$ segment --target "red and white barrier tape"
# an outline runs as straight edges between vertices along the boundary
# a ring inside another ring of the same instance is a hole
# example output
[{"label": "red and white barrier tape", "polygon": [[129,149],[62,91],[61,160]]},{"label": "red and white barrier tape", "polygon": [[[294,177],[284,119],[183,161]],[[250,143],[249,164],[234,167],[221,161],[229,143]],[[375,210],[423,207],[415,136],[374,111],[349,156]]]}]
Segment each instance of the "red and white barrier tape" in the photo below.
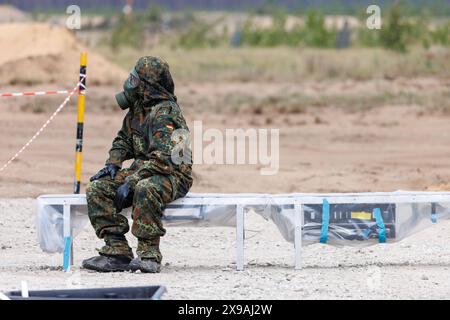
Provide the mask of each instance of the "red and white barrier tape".
[{"label": "red and white barrier tape", "polygon": [[71,91],[65,90],[60,90],[58,91],[45,91],[29,92],[9,93],[0,93],[0,97],[11,97],[30,96],[51,95],[60,94],[67,94]]},{"label": "red and white barrier tape", "polygon": [[6,169],[7,166],[11,163],[30,145],[42,132],[47,126],[56,116],[65,106],[69,101],[72,96],[77,90],[81,84],[85,76],[84,76],[71,91],[67,91],[70,93],[68,95],[63,102],[48,119],[42,126],[26,144],[12,157],[0,168],[0,172],[1,172]]}]

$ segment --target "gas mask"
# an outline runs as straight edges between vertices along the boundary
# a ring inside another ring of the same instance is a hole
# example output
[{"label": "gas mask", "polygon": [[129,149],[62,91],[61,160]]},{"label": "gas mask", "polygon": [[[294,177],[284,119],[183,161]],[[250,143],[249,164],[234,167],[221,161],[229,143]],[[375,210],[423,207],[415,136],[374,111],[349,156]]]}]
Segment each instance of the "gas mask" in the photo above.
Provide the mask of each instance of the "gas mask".
[{"label": "gas mask", "polygon": [[139,76],[134,68],[132,69],[128,78],[124,83],[123,87],[123,91],[116,94],[115,97],[118,104],[121,109],[126,110],[127,108],[131,108],[134,104],[139,98],[138,92],[139,90],[140,80]]}]

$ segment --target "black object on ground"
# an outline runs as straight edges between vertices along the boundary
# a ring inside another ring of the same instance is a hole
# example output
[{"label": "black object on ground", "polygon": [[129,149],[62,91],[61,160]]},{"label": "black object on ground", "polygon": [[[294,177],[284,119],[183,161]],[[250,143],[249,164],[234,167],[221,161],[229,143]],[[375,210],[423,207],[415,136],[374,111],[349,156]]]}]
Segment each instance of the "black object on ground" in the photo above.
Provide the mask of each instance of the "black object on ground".
[{"label": "black object on ground", "polygon": [[123,300],[159,300],[166,291],[165,286],[146,286],[144,287],[133,287],[111,288],[74,289],[60,290],[29,291],[29,298],[23,298],[21,291],[13,291],[4,293],[12,300],[89,300],[108,300],[112,299]]}]

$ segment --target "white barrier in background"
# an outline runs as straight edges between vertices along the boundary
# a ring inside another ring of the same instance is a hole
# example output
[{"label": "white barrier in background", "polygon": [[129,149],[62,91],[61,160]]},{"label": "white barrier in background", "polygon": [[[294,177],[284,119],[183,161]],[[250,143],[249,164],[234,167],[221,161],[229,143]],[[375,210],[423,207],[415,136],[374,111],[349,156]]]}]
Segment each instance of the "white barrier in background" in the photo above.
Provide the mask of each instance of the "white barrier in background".
[{"label": "white barrier in background", "polygon": [[[244,270],[244,220],[245,210],[251,209],[275,223],[285,239],[294,243],[295,253],[295,269],[301,269],[301,246],[319,242],[319,237],[310,232],[311,225],[318,225],[305,220],[306,214],[310,214],[308,219],[315,215],[322,213],[323,222],[325,210],[310,209],[314,206],[327,203],[327,215],[329,215],[329,207],[341,204],[352,206],[359,204],[364,204],[373,208],[388,204],[394,207],[397,225],[394,238],[388,238],[388,242],[398,241],[436,222],[436,219],[448,218],[450,214],[450,192],[416,192],[399,191],[395,192],[365,193],[304,194],[300,193],[275,195],[267,194],[198,194],[192,193],[167,205],[163,219],[165,225],[186,226],[236,226],[236,259],[237,270]],[[42,248],[48,229],[48,216],[55,214],[50,220],[56,225],[56,220],[61,219],[63,237],[59,243],[64,242],[63,250],[53,249],[46,249],[50,252],[63,251],[63,270],[69,270],[73,260],[74,214],[87,217],[87,205],[85,195],[67,194],[65,195],[45,195],[38,197],[38,235]],[[330,234],[330,238],[327,243],[349,245],[370,245],[378,243],[378,238],[368,238],[363,241],[351,241],[334,236],[332,228],[328,231],[328,222],[325,229],[322,222],[321,236]],[[370,223],[374,226],[375,214],[369,214],[368,220],[373,219]],[[380,228],[378,218],[375,227]],[[382,229],[386,228],[381,220]],[[438,213],[435,205],[439,206]],[[130,212],[129,208],[124,213]],[[39,221],[45,221],[44,225]]]}]

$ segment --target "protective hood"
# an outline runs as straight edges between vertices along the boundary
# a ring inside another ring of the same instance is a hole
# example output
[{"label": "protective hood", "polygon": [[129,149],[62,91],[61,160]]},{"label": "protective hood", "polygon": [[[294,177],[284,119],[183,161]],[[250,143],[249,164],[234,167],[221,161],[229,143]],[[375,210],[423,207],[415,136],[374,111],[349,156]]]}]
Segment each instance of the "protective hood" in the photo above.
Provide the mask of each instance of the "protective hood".
[{"label": "protective hood", "polygon": [[146,56],[139,59],[136,64],[134,69],[138,75],[141,81],[139,91],[140,95],[143,100],[143,105],[146,106],[153,105],[162,100],[171,100],[176,102],[177,98],[174,94],[175,89],[173,80],[169,70],[169,64],[160,57]]}]

